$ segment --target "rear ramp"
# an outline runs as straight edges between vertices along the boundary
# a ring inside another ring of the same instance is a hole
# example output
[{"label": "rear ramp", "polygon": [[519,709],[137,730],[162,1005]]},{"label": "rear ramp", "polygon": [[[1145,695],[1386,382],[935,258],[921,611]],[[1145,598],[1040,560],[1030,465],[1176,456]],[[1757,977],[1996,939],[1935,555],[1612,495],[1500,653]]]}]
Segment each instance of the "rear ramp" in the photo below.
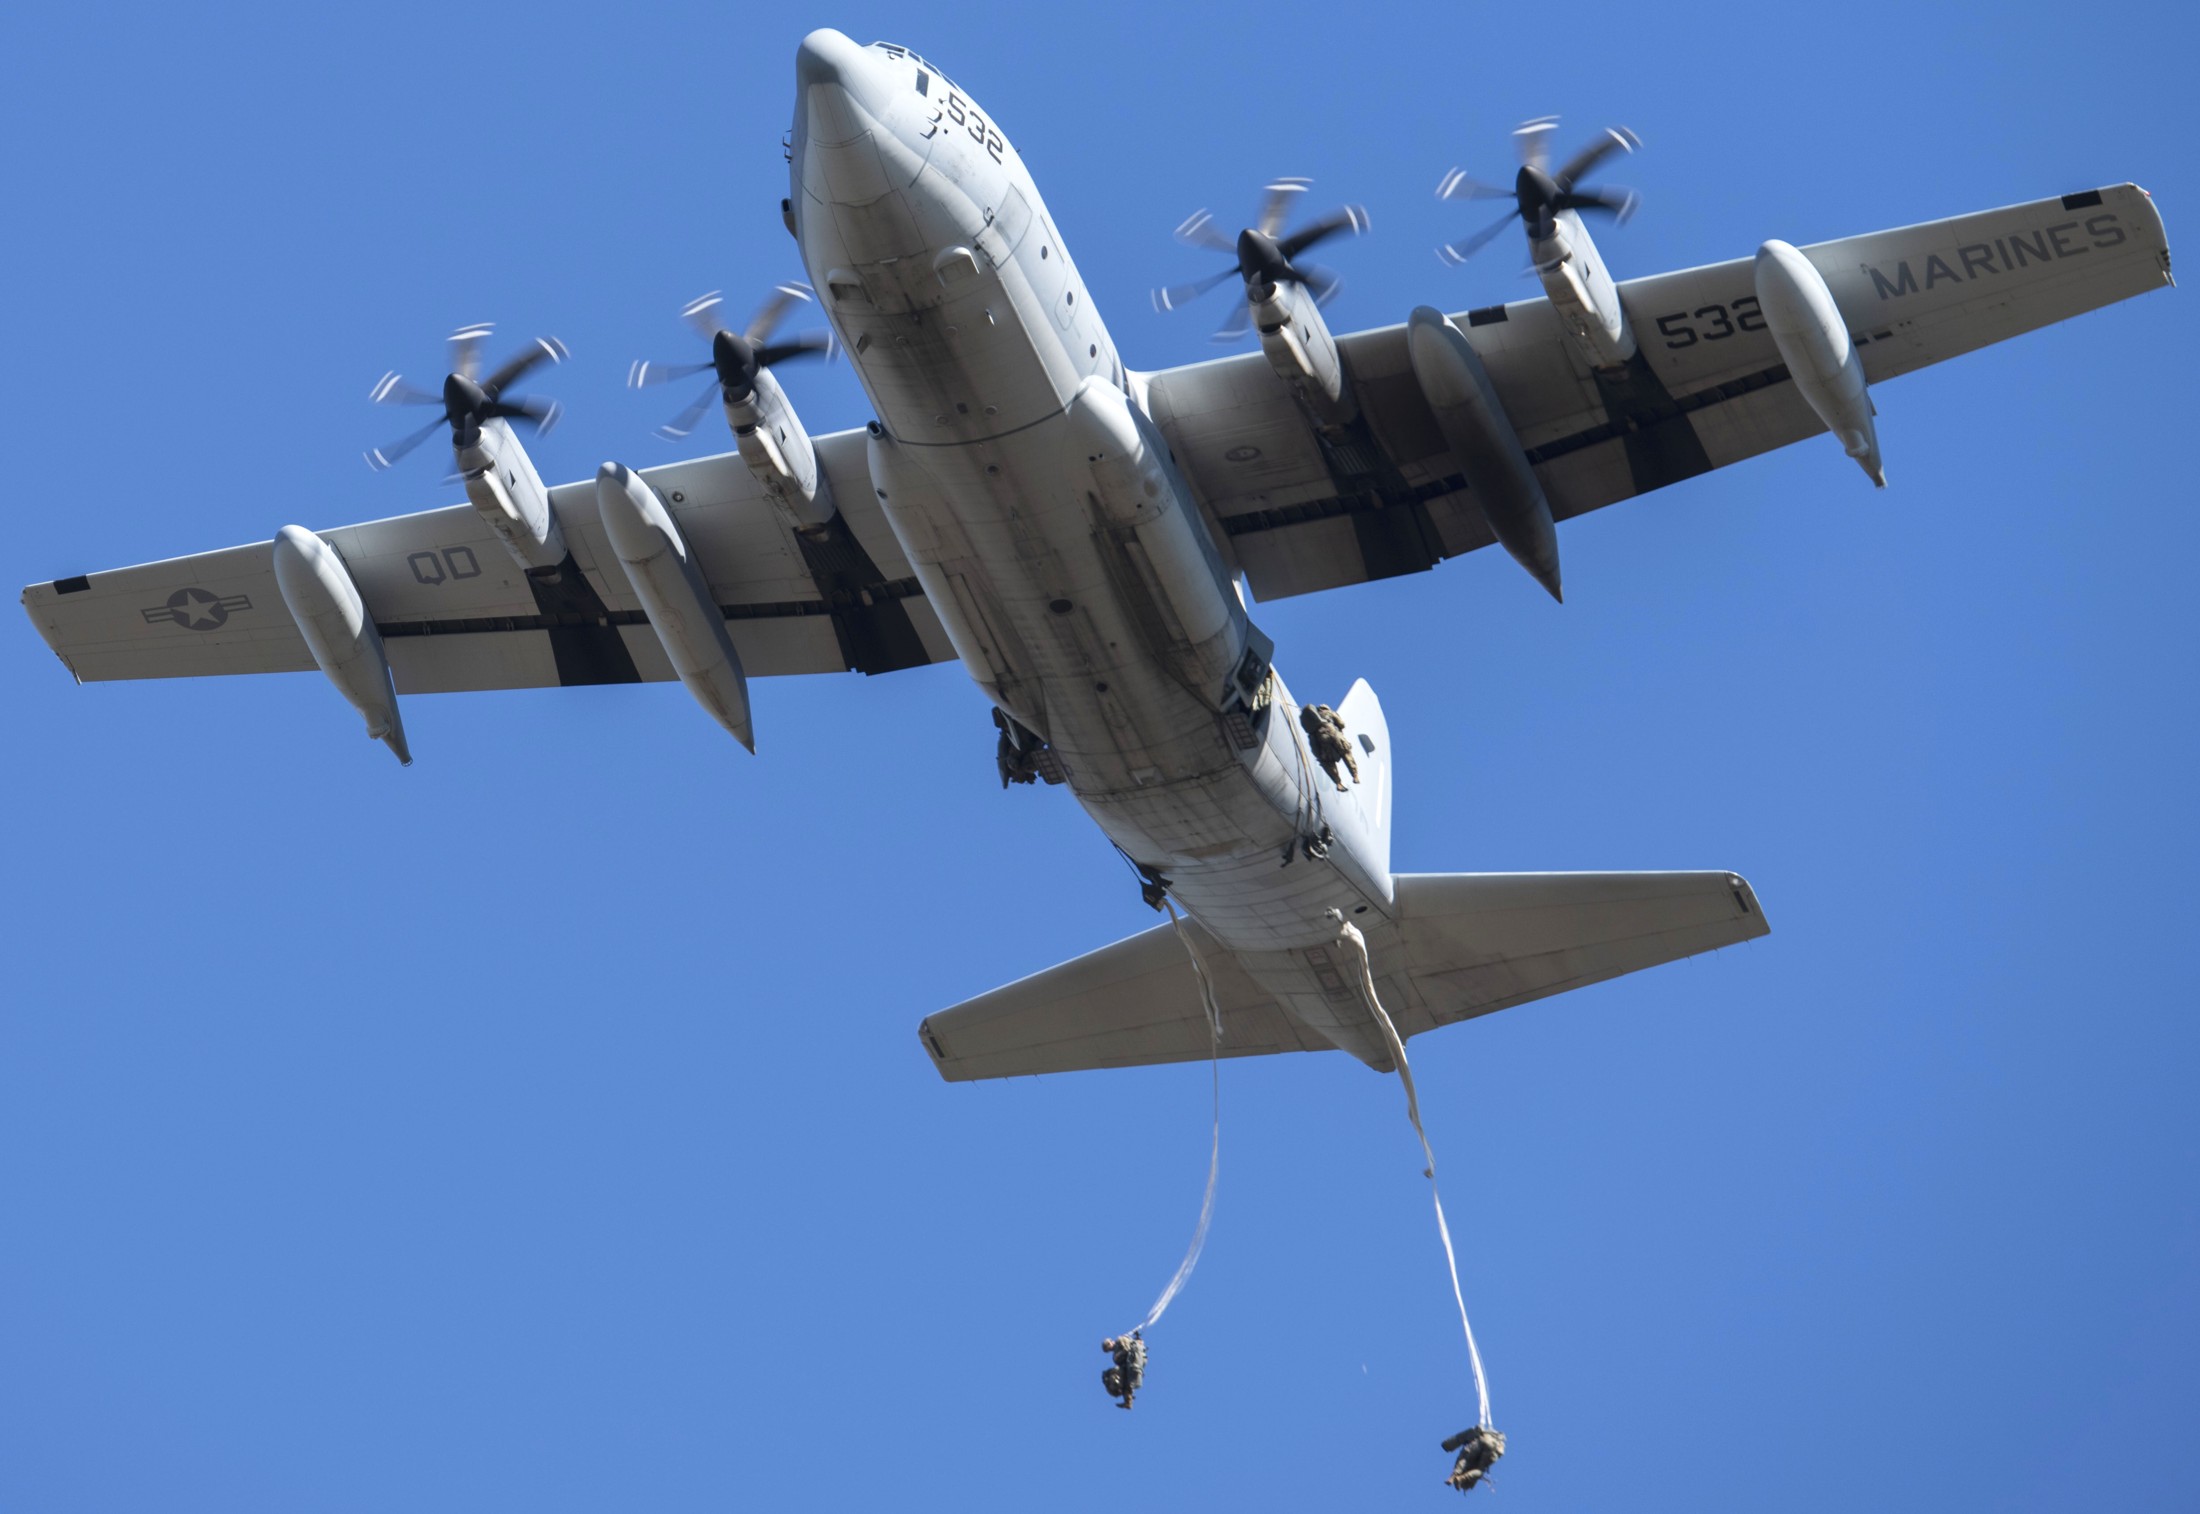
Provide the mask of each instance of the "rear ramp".
[{"label": "rear ramp", "polygon": [[[1735,873],[1717,872],[1397,875],[1398,923],[1371,936],[1379,978],[1409,985],[1405,1003],[1390,1006],[1401,1036],[1411,1035],[1646,968],[1764,936],[1769,930],[1750,886]],[[958,1081],[1205,1059],[1210,1045],[1196,980],[1174,928],[1164,924],[928,1017],[919,1036],[945,1080]],[[1196,923],[1187,922],[1214,979],[1224,1030],[1221,1055],[1229,1057],[1330,1049],[1328,1041],[1304,1028]]]}]

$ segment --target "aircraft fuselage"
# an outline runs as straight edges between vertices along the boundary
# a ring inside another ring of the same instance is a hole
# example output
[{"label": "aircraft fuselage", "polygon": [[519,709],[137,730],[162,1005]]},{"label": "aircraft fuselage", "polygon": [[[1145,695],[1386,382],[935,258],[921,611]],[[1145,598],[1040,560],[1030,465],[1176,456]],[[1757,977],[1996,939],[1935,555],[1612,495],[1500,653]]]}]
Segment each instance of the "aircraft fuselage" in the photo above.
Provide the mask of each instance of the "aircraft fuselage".
[{"label": "aircraft fuselage", "polygon": [[[1390,914],[1388,753],[1361,758],[1370,777],[1342,794],[1310,760],[1291,705],[1197,501],[1183,483],[1035,186],[998,124],[931,64],[904,50],[816,32],[801,47],[792,155],[794,223],[810,278],[875,409],[871,469],[884,512],[971,675],[999,707],[1046,740],[1077,800],[1129,858],[1168,878],[1171,893],[1223,943],[1240,952],[1276,953],[1275,968],[1297,978],[1299,950],[1335,938],[1330,907],[1377,929]],[[1370,695],[1354,731],[1378,747],[1388,739]]]}]

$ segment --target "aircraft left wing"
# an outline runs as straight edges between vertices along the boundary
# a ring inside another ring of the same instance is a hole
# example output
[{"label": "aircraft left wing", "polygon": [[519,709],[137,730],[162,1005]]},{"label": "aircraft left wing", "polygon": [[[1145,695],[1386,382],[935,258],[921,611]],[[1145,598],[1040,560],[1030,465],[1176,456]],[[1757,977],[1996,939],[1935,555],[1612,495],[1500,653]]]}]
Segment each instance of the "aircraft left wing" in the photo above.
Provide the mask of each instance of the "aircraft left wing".
[{"label": "aircraft left wing", "polygon": [[[525,573],[469,504],[318,532],[339,551],[379,629],[399,694],[665,680],[675,673],[603,534],[592,480],[553,488],[550,497],[572,553],[573,571],[546,580]],[[954,658],[953,648],[920,591],[870,486],[862,431],[817,439],[818,456],[841,505],[840,531],[822,544],[799,536],[781,521],[736,453],[644,470],[693,549],[750,676],[844,671],[881,672]],[[270,540],[213,552],[29,585],[21,602],[47,643],[80,681],[312,670],[314,662],[276,587]]]},{"label": "aircraft left wing", "polygon": [[[1258,599],[1271,599],[1415,571],[1495,540],[1414,378],[1402,325],[1338,337],[1364,423],[1343,441],[1324,442],[1259,351],[1146,375],[1149,409]],[[1789,376],[1755,298],[1752,257],[1619,284],[1618,289],[1640,350],[1626,370],[1596,371],[1579,354],[1547,298],[1461,312],[1450,317],[1481,362],[1559,521],[1824,432]],[[1836,299],[1871,384],[2171,283],[2162,219],[2144,190],[2127,183],[1803,248]]]}]

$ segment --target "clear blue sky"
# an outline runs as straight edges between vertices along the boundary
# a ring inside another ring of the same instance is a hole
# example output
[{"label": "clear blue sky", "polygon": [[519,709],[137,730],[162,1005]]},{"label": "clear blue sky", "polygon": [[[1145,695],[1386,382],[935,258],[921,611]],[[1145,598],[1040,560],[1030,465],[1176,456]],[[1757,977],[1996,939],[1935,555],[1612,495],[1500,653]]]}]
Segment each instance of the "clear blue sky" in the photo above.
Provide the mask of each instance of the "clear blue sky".
[{"label": "clear blue sky", "polygon": [[[1336,1055],[1228,1066],[1222,1201],[1205,1264],[1155,1337],[1151,1390],[1127,1417],[1101,1399],[1097,1337],[1134,1319],[1178,1258],[1205,1166],[1205,1068],[945,1087],[913,1034],[923,1013],[1150,924],[1120,864],[1063,791],[998,790],[985,702],[955,667],[759,686],[753,760],[669,685],[415,699],[405,713],[418,765],[401,771],[317,677],[75,688],[16,611],[0,638],[10,865],[0,889],[0,1510],[62,1512],[797,1509],[1430,1508],[1472,1394],[1397,1088]],[[2191,1508],[2200,1503],[2195,1075],[2195,298],[2166,291],[1887,386],[1877,397],[1892,489],[1877,495],[1824,438],[1565,526],[1563,609],[1501,555],[1259,611],[1296,690],[1332,698],[1364,674],[1384,696],[1399,753],[1398,865],[1405,870],[1733,867],[1757,886],[1770,939],[1425,1038],[1413,1047],[1505,1430],[1505,1509]],[[1139,0],[1082,15],[1066,7],[18,7],[2,19],[0,435],[14,474],[0,577],[15,584],[448,503],[429,455],[375,478],[358,454],[398,430],[364,396],[386,367],[432,374],[455,324],[564,337],[566,424],[538,453],[551,478],[678,455],[648,434],[670,405],[619,388],[629,358],[682,352],[681,301],[720,286],[739,302],[798,268],[777,216],[797,38],[819,23],[920,48],[994,111],[1028,158],[1131,363],[1198,360],[1221,305],[1163,319],[1145,290],[1205,271],[1167,232],[1202,204],[1235,221],[1265,176],[1294,172],[1373,209],[1375,234],[1341,250],[1340,328],[1524,296],[1511,249],[1447,272],[1429,250],[1481,221],[1430,196],[1449,166],[1504,172],[1513,123],[1555,110],[1569,144],[1608,120],[1639,130],[1642,215],[1603,244],[1624,276],[2132,179],[2155,191],[2176,247],[2200,246],[2192,19],[2182,6],[1158,6]],[[813,429],[869,416],[844,367],[788,376]]]}]

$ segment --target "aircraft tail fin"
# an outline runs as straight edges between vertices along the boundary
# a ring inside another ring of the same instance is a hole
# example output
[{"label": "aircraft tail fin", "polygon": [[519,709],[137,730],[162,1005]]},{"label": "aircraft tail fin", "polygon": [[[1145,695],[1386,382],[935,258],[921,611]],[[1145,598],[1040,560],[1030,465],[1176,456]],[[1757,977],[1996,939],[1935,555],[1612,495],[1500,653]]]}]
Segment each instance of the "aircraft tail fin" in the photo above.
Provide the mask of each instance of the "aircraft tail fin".
[{"label": "aircraft tail fin", "polygon": [[[1404,875],[1395,878],[1397,919],[1367,929],[1375,970],[1400,1035],[1417,1033],[1763,935],[1769,930],[1748,884],[1735,873],[1715,872]],[[920,1038],[944,1079],[955,1081],[1205,1059],[1209,1042],[1200,995],[1182,943],[1166,923],[930,1016],[920,1025]],[[1332,1042],[1309,1029],[1200,926],[1188,921],[1214,980],[1224,1031],[1221,1054],[1231,1057],[1330,1049]]]}]

